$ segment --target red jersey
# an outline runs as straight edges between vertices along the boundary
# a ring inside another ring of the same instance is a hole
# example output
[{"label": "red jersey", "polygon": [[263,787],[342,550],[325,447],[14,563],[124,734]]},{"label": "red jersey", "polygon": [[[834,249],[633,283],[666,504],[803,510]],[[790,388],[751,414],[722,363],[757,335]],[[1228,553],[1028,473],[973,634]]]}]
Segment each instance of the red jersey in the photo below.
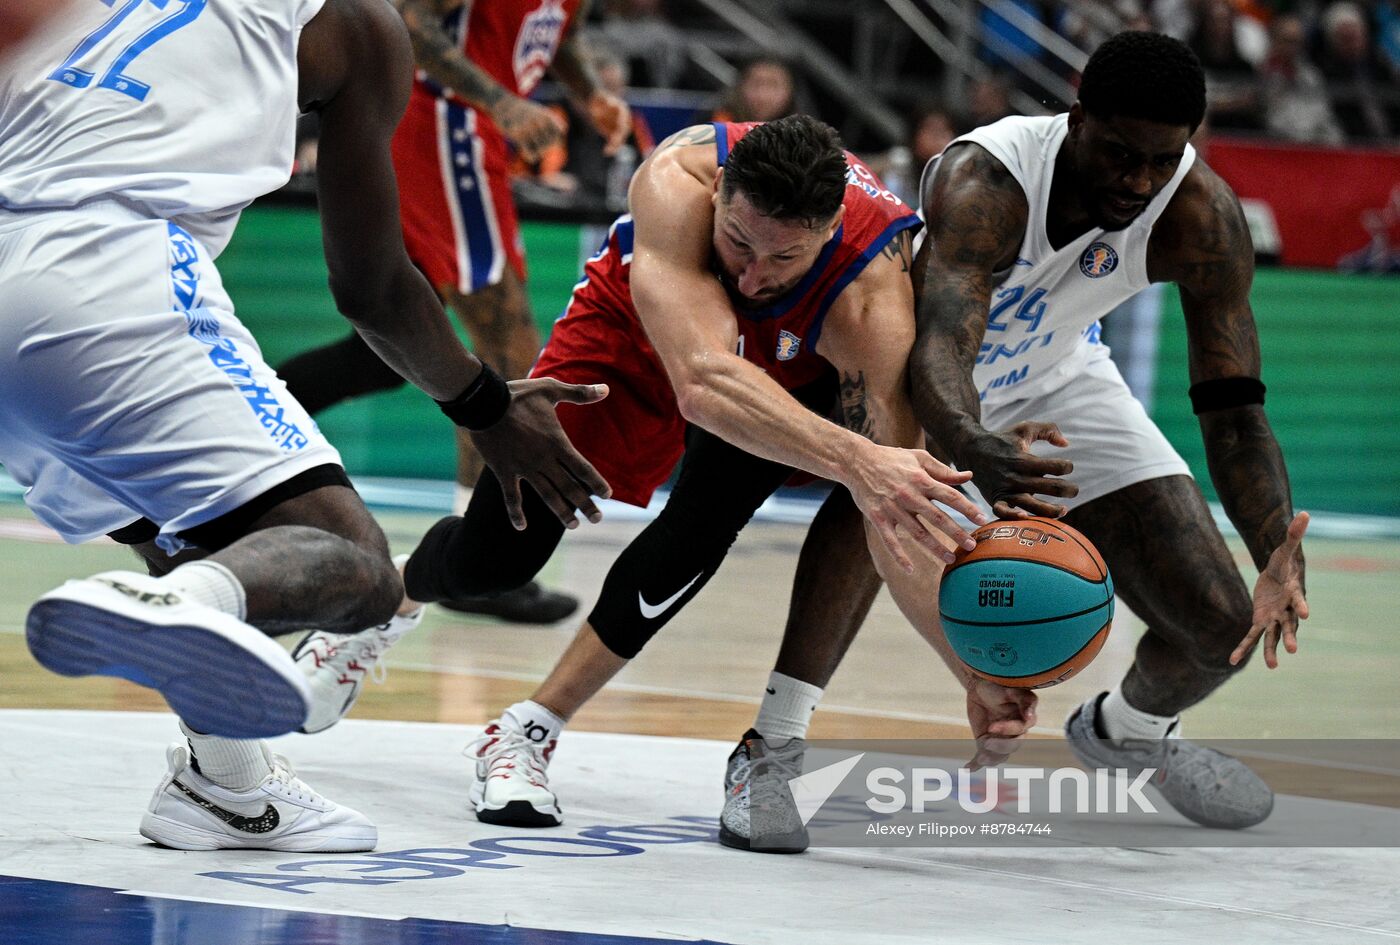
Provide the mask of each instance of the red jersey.
[{"label": "red jersey", "polygon": [[[467,12],[460,6],[445,16],[444,28],[466,57],[513,95],[528,97],[552,62],[567,28],[577,13],[580,0],[476,0]],[[433,95],[445,95],[445,91],[420,70],[416,76],[419,89]]]},{"label": "red jersey", "polygon": [[[669,473],[684,449],[685,427],[669,380],[634,309],[630,289],[630,269],[634,246],[633,220],[625,215],[614,222],[600,250],[585,265],[583,276],[531,373],[535,377],[552,376],[571,383],[607,383],[612,390],[603,403],[581,407],[561,403],[557,414],[572,442],[612,485],[615,499],[643,506]],[[898,233],[921,226],[918,216],[885,189],[865,165],[849,153],[843,223],[822,250],[811,270],[785,296],[760,310],[731,306],[739,329],[739,354],[791,390],[818,380],[831,365],[815,351],[827,313],[839,294]],[[716,123],[718,163],[723,166],[734,143],[755,125]]]},{"label": "red jersey", "polygon": [[[848,168],[843,221],[835,234],[823,248],[811,270],[782,298],[760,309],[746,306],[743,300],[731,295],[740,333],[739,354],[765,370],[789,390],[816,380],[829,364],[815,353],[827,312],[840,293],[897,234],[923,225],[915,213],[891,192],[885,189],[873,172],[854,155],[846,151]],[[718,165],[724,165],[733,146],[758,123],[716,123]]]}]

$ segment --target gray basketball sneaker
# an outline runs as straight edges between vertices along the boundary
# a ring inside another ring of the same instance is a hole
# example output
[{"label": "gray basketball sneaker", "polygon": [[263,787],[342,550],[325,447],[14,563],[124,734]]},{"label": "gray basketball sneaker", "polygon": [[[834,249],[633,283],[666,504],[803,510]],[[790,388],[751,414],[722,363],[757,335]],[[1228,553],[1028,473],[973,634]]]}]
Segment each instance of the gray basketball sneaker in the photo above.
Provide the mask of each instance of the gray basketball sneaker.
[{"label": "gray basketball sneaker", "polygon": [[799,738],[767,743],[755,729],[749,729],[729,757],[725,778],[725,802],[720,818],[719,840],[724,846],[757,852],[796,853],[804,851],[809,846],[809,838],[788,785],[789,781],[801,775],[806,742]]},{"label": "gray basketball sneaker", "polygon": [[1240,829],[1255,825],[1267,818],[1273,809],[1274,793],[1262,779],[1239,760],[1181,738],[1170,737],[1160,740],[1125,739],[1117,741],[1102,738],[1097,721],[1104,693],[1085,702],[1066,722],[1066,737],[1072,751],[1086,768],[1126,769],[1131,778],[1146,768],[1157,768],[1157,773],[1149,782],[1178,813],[1203,826],[1224,829]]}]

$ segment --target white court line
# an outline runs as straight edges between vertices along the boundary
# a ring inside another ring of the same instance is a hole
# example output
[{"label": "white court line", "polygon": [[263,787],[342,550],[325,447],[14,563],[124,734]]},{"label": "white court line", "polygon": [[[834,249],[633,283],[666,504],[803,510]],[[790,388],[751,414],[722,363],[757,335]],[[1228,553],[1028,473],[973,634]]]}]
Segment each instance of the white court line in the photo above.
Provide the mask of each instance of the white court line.
[{"label": "white court line", "polygon": [[822,848],[819,854],[824,858],[829,856],[937,867],[948,870],[986,873],[1047,884],[1148,900],[1192,906],[1257,917],[1275,919],[1327,928],[1359,932],[1400,940],[1400,932],[1269,910],[1230,905],[1203,900],[1045,876],[994,868],[922,860],[905,857]]},{"label": "white court line", "polygon": [[[141,896],[151,898],[244,907],[266,910],[288,911],[302,913],[344,916],[392,921],[402,921],[412,917],[407,914],[385,914],[336,909],[332,908],[276,904],[243,900],[215,898],[210,897],[133,889],[115,890],[120,895]],[[328,859],[325,864],[333,866],[337,861]]]}]

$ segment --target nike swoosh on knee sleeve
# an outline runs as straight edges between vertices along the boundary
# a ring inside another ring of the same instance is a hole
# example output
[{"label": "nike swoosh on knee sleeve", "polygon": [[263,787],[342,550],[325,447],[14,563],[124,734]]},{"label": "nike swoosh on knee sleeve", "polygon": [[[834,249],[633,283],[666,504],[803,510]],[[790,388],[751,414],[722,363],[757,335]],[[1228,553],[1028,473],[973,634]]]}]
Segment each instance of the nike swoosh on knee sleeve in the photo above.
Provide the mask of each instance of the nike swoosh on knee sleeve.
[{"label": "nike swoosh on knee sleeve", "polygon": [[643,617],[650,620],[658,617],[668,609],[688,590],[701,578],[703,572],[699,573],[674,594],[658,604],[654,605],[648,603],[639,590],[638,595],[639,609]]}]

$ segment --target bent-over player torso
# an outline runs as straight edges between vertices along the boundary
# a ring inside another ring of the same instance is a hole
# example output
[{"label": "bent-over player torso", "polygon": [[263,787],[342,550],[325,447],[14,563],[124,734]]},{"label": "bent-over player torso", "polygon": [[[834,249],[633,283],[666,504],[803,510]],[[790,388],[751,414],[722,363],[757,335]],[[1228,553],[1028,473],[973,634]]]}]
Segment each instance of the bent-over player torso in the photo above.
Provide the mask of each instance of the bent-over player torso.
[{"label": "bent-over player torso", "polygon": [[[1057,248],[1051,244],[1046,225],[1057,154],[1067,134],[1067,116],[1010,118],[976,130],[953,142],[979,145],[1000,162],[1021,187],[1028,205],[1027,224],[1013,265],[996,274],[987,327],[972,376],[984,405],[1038,397],[1081,373],[1089,363],[1108,356],[1099,340],[1099,319],[1149,285],[1147,254],[1154,228],[1194,164],[1196,151],[1188,145],[1173,178],[1130,225],[1116,232],[1092,227]],[[942,160],[936,157],[925,169],[921,190],[926,193]]]},{"label": "bent-over player torso", "polygon": [[[685,428],[668,376],[651,345],[632,302],[629,279],[633,248],[633,222],[625,215],[612,225],[602,247],[585,265],[584,274],[534,368],[531,376],[552,376],[569,382],[606,383],[612,388],[608,400],[593,410],[577,410],[561,404],[560,417],[574,444],[608,478],[617,499],[644,506],[683,453]],[[917,215],[886,190],[864,164],[849,153],[844,220],[809,272],[786,295],[760,309],[746,305],[731,291],[731,308],[737,324],[737,354],[760,367],[789,391],[816,382],[832,368],[817,350],[827,314],[839,296],[898,235],[921,226]],[[722,166],[731,146],[755,125],[716,123],[715,167]]]}]

